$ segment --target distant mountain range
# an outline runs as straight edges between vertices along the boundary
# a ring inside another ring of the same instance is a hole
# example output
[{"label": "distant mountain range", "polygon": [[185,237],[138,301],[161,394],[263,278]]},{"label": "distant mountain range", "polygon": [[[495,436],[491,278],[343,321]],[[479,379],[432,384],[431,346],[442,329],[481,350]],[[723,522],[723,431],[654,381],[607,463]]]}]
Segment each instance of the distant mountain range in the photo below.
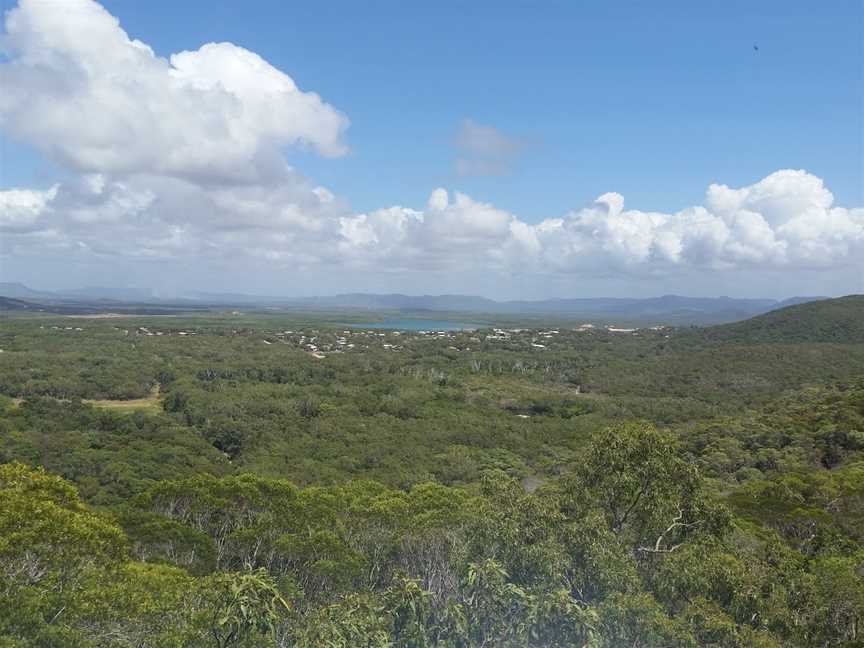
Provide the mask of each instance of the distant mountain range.
[{"label": "distant mountain range", "polygon": [[459,295],[421,295],[351,293],[342,295],[298,298],[221,293],[196,293],[185,298],[159,299],[146,290],[90,287],[74,290],[52,292],[33,290],[20,283],[0,283],[0,296],[7,298],[0,306],[4,310],[33,309],[41,306],[48,311],[73,308],[79,311],[83,307],[99,310],[117,309],[124,304],[167,306],[177,309],[199,310],[204,307],[230,306],[248,308],[275,308],[293,310],[397,312],[409,313],[436,312],[483,314],[505,316],[552,316],[569,319],[573,318],[648,321],[681,324],[709,324],[737,321],[787,306],[818,300],[825,297],[794,297],[787,300],[686,297],[671,295],[649,298],[587,298],[499,301],[477,296]]},{"label": "distant mountain range", "polygon": [[672,295],[650,298],[587,298],[498,301],[478,296],[458,295],[421,295],[351,293],[342,295],[299,298],[270,298],[217,294],[200,294],[198,298],[210,303],[251,304],[265,304],[312,310],[396,311],[410,313],[430,312],[467,313],[509,316],[554,316],[566,318],[609,319],[640,321],[654,321],[681,324],[709,324],[737,321],[791,305],[824,299],[824,297],[794,297],[787,300],[684,297]]},{"label": "distant mountain range", "polygon": [[146,290],[130,288],[91,287],[61,291],[41,291],[32,289],[21,283],[6,283],[0,282],[0,296],[19,299],[36,300],[67,300],[84,299],[109,300],[129,302],[150,301],[154,300],[152,292]]},{"label": "distant mountain range", "polygon": [[822,297],[797,297],[782,301],[767,299],[699,298],[684,297],[671,295],[653,298],[583,298],[536,300],[496,301],[481,297],[460,295],[412,296],[397,294],[366,294],[361,293],[339,295],[331,297],[312,297],[290,301],[324,309],[341,308],[369,310],[431,311],[516,314],[552,314],[573,315],[596,314],[644,317],[686,311],[709,314],[726,313],[740,315],[745,317],[794,304],[821,299]]}]

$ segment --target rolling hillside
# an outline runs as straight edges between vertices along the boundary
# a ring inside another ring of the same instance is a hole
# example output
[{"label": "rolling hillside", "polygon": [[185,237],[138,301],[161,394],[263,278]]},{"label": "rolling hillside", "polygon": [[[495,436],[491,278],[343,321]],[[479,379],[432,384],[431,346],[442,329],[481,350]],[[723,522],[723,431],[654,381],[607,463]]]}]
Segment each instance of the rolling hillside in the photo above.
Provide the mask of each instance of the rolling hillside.
[{"label": "rolling hillside", "polygon": [[785,307],[741,322],[717,326],[705,329],[706,338],[713,341],[730,341],[743,343],[800,342],[817,342],[846,344],[855,343],[864,343],[864,295],[852,295],[839,298],[823,300]]}]

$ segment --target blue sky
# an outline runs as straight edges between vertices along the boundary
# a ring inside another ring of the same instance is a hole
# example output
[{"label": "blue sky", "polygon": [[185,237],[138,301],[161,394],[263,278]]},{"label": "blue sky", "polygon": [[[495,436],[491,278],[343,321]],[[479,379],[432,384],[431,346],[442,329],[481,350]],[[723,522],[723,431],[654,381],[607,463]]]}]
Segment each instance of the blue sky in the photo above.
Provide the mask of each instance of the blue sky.
[{"label": "blue sky", "polygon": [[[842,204],[862,204],[862,35],[860,2],[665,2],[662,9],[650,2],[447,2],[425,3],[386,2],[288,3],[279,1],[185,2],[113,0],[105,3],[131,34],[165,54],[224,39],[253,50],[348,114],[352,122],[347,138],[353,154],[342,160],[297,159],[308,174],[350,200],[355,209],[366,210],[393,203],[422,205],[432,184],[453,186],[534,220],[581,205],[606,191],[616,191],[646,209],[671,210],[699,202],[710,182],[746,185],[780,168],[803,168],[823,178]],[[505,178],[453,179],[451,138],[466,117],[539,142],[512,174]]]},{"label": "blue sky", "polygon": [[[671,210],[699,202],[711,181],[744,186],[780,168],[803,168],[824,179],[840,203],[860,205],[862,201],[862,12],[860,2],[666,2],[662,9],[649,2],[485,2],[465,3],[343,2],[289,3],[273,0],[234,2],[108,0],[103,3],[129,33],[165,55],[211,42],[230,41],[254,51],[348,114],[350,155],[340,161],[294,155],[305,172],[347,199],[360,211],[388,204],[423,205],[432,184],[452,186],[533,220],[559,214],[606,191],[616,191],[646,209]],[[507,177],[455,178],[452,170],[454,132],[466,117],[538,141]],[[51,174],[31,158],[20,171],[6,169],[5,184]]]},{"label": "blue sky", "polygon": [[[750,186],[780,169],[803,169],[822,180],[835,196],[834,204],[852,208],[863,205],[862,5],[857,1],[801,2],[644,2],[481,2],[467,3],[341,2],[289,3],[272,0],[233,2],[104,0],[103,4],[132,38],[144,41],[161,57],[223,40],[252,51],[294,80],[302,91],[312,91],[351,120],[343,139],[351,151],[342,157],[326,157],[288,145],[281,149],[290,164],[306,177],[330,190],[356,214],[394,205],[423,209],[433,188],[444,187],[517,215],[521,222],[535,224],[590,204],[605,191],[623,194],[627,208],[668,213],[704,203],[708,185]],[[3,135],[1,188],[46,186],[80,172],[45,153],[44,142],[28,142],[19,132]],[[488,127],[520,145],[501,173],[469,175],[456,173],[456,158],[465,153],[454,144],[465,120]],[[4,10],[17,4],[3,0]]]}]

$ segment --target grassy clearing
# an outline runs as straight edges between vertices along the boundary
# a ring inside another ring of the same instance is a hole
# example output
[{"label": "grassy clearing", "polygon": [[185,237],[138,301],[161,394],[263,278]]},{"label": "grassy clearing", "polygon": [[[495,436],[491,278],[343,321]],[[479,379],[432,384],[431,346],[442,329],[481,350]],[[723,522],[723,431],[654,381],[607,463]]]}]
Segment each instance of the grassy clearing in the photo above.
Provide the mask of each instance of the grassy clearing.
[{"label": "grassy clearing", "polygon": [[18,408],[22,404],[23,400],[22,398],[14,397],[9,397],[4,395],[0,395],[0,411],[11,411]]},{"label": "grassy clearing", "polygon": [[151,391],[150,395],[147,398],[123,400],[97,399],[84,399],[83,401],[95,407],[112,410],[121,413],[131,413],[137,411],[142,411],[148,413],[155,413],[161,410],[161,400],[159,386],[157,385]]}]

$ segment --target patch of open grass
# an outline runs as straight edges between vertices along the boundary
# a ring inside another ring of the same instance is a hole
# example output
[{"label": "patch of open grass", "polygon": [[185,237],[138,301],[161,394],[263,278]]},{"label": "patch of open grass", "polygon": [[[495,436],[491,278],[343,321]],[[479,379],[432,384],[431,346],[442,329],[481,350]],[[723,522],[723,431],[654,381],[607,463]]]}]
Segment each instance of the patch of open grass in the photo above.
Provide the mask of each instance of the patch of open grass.
[{"label": "patch of open grass", "polygon": [[146,398],[123,400],[99,399],[84,399],[84,402],[99,408],[108,409],[121,413],[131,413],[137,411],[143,411],[149,413],[154,413],[161,410],[161,403],[160,392],[158,384]]}]

